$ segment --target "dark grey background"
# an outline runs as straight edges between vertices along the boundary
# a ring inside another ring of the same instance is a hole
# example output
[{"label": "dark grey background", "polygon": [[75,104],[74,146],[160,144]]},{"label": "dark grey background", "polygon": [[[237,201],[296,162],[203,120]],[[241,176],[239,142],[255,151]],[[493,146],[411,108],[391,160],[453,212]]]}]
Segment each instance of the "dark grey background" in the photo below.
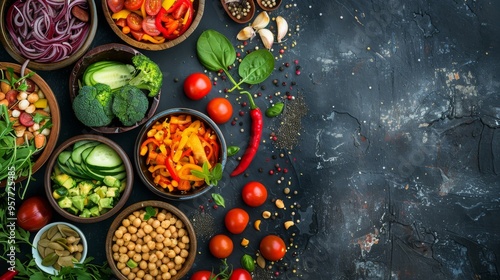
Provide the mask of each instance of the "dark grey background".
[{"label": "dark grey background", "polygon": [[[206,242],[214,233],[225,232],[223,217],[228,208],[239,206],[249,211],[253,222],[265,209],[277,214],[274,219],[264,221],[261,233],[249,226],[242,235],[232,236],[236,249],[228,261],[237,268],[242,253],[255,254],[261,237],[268,233],[276,233],[283,237],[289,246],[287,255],[283,260],[255,272],[255,279],[467,279],[499,279],[500,229],[498,218],[500,210],[500,95],[500,5],[498,1],[403,1],[399,0],[379,1],[285,1],[271,16],[282,16],[289,22],[290,34],[282,44],[275,43],[272,50],[277,59],[273,76],[250,92],[263,94],[255,100],[262,110],[284,97],[286,92],[303,100],[286,100],[285,115],[272,119],[266,118],[263,139],[257,156],[245,176],[230,178],[229,174],[238,161],[230,157],[223,179],[215,190],[225,196],[227,208],[214,209],[209,194],[188,202],[174,203],[192,219],[198,233],[199,253],[192,271],[217,268],[221,262],[211,257]],[[226,95],[221,91],[230,84],[220,79],[208,97],[197,102],[186,99],[182,90],[182,80],[191,72],[204,70],[197,60],[195,49],[196,40],[204,29],[214,29],[226,35],[237,47],[236,33],[245,26],[234,23],[225,15],[220,2],[208,0],[204,16],[195,33],[178,47],[158,52],[143,51],[159,64],[165,76],[159,111],[175,107],[189,107],[203,111],[210,98]],[[63,121],[59,143],[74,135],[91,132],[78,123],[71,110],[68,91],[69,68],[55,71],[38,71],[58,96]],[[228,145],[246,146],[249,128],[248,107],[241,107],[244,98],[228,94],[239,120],[236,125],[226,124],[220,126]],[[239,196],[240,188],[250,180],[263,181],[270,191],[270,201],[255,210],[244,206]],[[96,224],[81,226],[92,246],[89,252],[99,263],[105,259],[104,238],[112,219]],[[98,32],[92,47],[111,42],[120,42],[105,22],[98,2],[100,16]],[[136,176],[134,191],[127,204],[157,198],[145,188]],[[137,129],[120,135],[108,135],[132,155]],[[29,194],[43,194],[42,170],[35,175],[39,180],[31,186]],[[274,197],[284,199],[287,208],[279,211],[271,202]],[[260,39],[256,36],[244,49],[263,48]],[[282,222],[293,219],[297,225],[284,231]],[[288,170],[269,175],[268,171],[277,165]],[[238,245],[243,236],[251,240],[247,249]],[[13,61],[2,48],[1,61]],[[286,186],[293,192],[288,196],[282,193]],[[270,140],[272,133],[276,134],[278,141]],[[287,63],[291,66],[278,69]],[[240,110],[246,114],[238,116]]]}]

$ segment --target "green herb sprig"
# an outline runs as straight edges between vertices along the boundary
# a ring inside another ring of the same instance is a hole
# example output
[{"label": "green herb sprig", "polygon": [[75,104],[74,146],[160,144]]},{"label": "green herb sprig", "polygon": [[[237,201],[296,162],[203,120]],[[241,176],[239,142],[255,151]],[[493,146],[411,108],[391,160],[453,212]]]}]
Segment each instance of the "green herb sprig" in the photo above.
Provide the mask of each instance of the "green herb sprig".
[{"label": "green herb sprig", "polygon": [[199,178],[204,179],[207,185],[216,186],[217,186],[218,182],[222,179],[222,165],[219,163],[215,164],[211,171],[209,168],[207,162],[204,162],[202,167],[202,171],[195,170],[191,170],[191,174]]}]

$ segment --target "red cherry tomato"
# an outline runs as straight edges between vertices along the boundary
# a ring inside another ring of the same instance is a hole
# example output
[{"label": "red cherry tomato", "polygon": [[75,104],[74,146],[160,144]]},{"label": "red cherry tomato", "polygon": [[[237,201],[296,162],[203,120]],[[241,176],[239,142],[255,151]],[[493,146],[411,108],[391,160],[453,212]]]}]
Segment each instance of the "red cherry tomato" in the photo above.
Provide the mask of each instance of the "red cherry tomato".
[{"label": "red cherry tomato", "polygon": [[145,9],[147,14],[151,16],[154,16],[158,14],[162,6],[161,0],[145,0]]},{"label": "red cherry tomato", "polygon": [[143,28],[142,27],[143,18],[137,14],[132,12],[133,13],[128,14],[128,15],[126,18],[127,25],[129,26],[131,30],[139,31]]},{"label": "red cherry tomato", "polygon": [[267,198],[267,190],[265,186],[259,182],[255,181],[251,181],[246,184],[245,185],[242,190],[242,196],[243,200],[248,206],[255,207],[262,206],[260,205],[264,204]]},{"label": "red cherry tomato", "polygon": [[18,91],[13,89],[11,89],[5,94],[5,98],[8,102],[8,105],[9,107],[13,105],[13,104],[17,102]]},{"label": "red cherry tomato", "polygon": [[186,96],[190,99],[194,100],[198,100],[204,97],[211,91],[212,87],[211,81],[208,76],[202,73],[191,73],[185,80],[183,86]]},{"label": "red cherry tomato", "polygon": [[126,9],[131,11],[138,10],[140,9],[142,5],[144,0],[125,0],[124,3],[124,5]]},{"label": "red cherry tomato", "polygon": [[107,0],[107,4],[111,11],[114,13],[118,12],[124,8],[124,0]]},{"label": "red cherry tomato", "polygon": [[222,124],[230,120],[232,116],[233,112],[233,108],[230,102],[225,98],[219,97],[213,98],[215,99],[210,100],[208,104],[206,109],[209,116],[214,122],[218,124]]},{"label": "red cherry tomato", "polygon": [[248,213],[244,210],[240,208],[233,208],[226,213],[225,218],[225,225],[229,232],[230,232],[234,234],[239,234],[243,232],[247,226],[249,222],[249,217]]},{"label": "red cherry tomato", "polygon": [[20,227],[26,230],[31,231],[35,231],[40,229],[47,224],[50,220],[52,216],[52,210],[50,206],[46,200],[40,197],[35,196],[27,199],[22,203],[18,210],[17,215],[17,222]]},{"label": "red cherry tomato", "polygon": [[252,280],[252,277],[250,273],[246,270],[242,268],[237,268],[235,269],[234,269],[229,279],[230,280]]},{"label": "red cherry tomato", "polygon": [[222,258],[220,259],[226,258],[230,256],[233,250],[233,243],[231,239],[226,235],[222,234],[219,234],[212,237],[209,242],[209,249],[213,256],[217,258]]},{"label": "red cherry tomato", "polygon": [[156,21],[154,16],[148,16],[142,20],[142,27],[145,33],[146,33],[151,36],[157,36],[161,34],[160,29],[159,31],[156,25]]},{"label": "red cherry tomato", "polygon": [[218,280],[220,278],[214,278],[215,276],[215,274],[210,271],[206,270],[196,271],[191,277],[190,280],[214,280],[214,279]]},{"label": "red cherry tomato", "polygon": [[266,259],[270,261],[277,261],[284,257],[284,256],[286,252],[286,246],[283,240],[279,236],[273,235],[267,235],[261,240],[259,248],[260,250],[261,255]]}]

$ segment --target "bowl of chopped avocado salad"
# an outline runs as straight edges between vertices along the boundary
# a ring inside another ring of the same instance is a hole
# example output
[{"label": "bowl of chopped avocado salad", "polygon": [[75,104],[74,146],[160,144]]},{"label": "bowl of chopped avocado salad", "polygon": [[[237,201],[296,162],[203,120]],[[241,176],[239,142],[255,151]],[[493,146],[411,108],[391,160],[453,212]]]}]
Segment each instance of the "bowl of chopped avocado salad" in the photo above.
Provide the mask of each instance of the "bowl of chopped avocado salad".
[{"label": "bowl of chopped avocado salad", "polygon": [[60,215],[74,222],[91,223],[104,220],[112,216],[123,207],[131,193],[133,184],[133,171],[131,163],[127,155],[120,146],[108,138],[99,135],[83,134],[71,138],[62,143],[54,152],[48,162],[44,179],[45,183],[45,191],[51,205]]},{"label": "bowl of chopped avocado salad", "polygon": [[81,123],[95,131],[108,134],[125,132],[133,129],[144,123],[154,115],[159,104],[163,79],[162,71],[156,63],[147,56],[129,46],[114,43],[99,46],[86,53],[75,65],[69,79],[69,89],[74,115]]}]

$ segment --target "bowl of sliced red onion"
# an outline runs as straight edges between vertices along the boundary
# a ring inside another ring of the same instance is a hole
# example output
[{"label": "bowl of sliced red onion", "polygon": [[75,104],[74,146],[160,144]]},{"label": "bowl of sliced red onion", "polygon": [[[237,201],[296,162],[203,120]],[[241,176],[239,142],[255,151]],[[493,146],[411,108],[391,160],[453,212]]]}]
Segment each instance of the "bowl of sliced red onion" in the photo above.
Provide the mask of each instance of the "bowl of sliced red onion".
[{"label": "bowl of sliced red onion", "polygon": [[97,12],[94,0],[74,0],[70,1],[64,0],[3,0],[0,5],[0,40],[9,55],[19,63],[24,63],[27,59],[29,69],[44,70],[53,70],[63,68],[76,62],[89,48],[97,31]]}]

